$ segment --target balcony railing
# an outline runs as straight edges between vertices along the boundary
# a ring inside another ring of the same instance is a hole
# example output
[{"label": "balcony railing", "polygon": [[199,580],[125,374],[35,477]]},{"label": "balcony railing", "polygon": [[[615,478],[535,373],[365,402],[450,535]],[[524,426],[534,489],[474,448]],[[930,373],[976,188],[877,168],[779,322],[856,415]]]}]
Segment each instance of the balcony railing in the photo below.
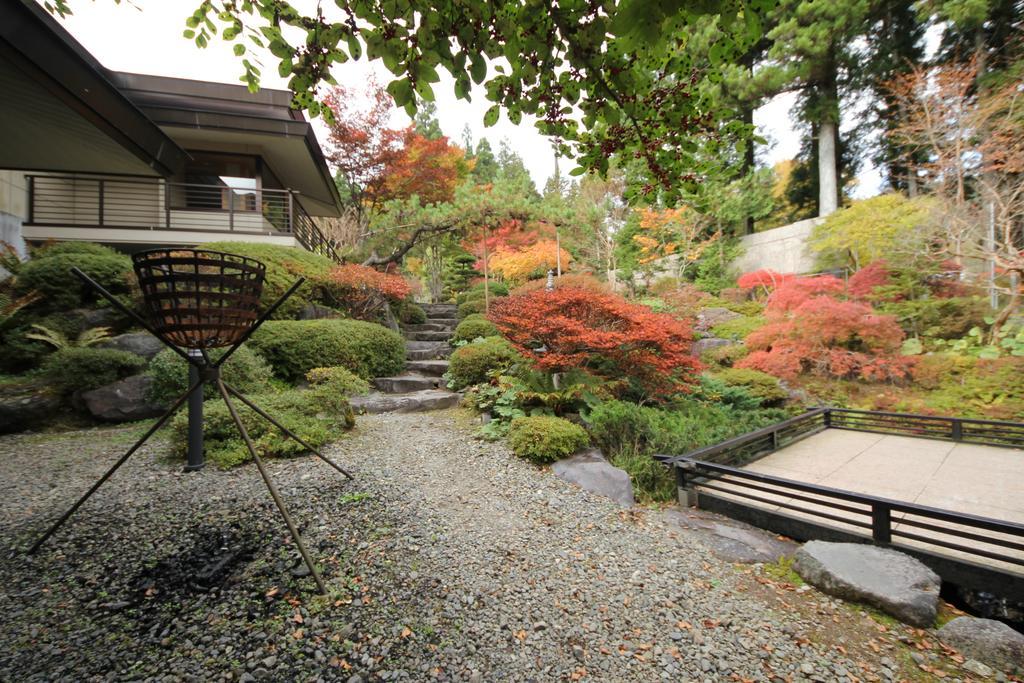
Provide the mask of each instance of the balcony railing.
[{"label": "balcony railing", "polygon": [[237,235],[291,235],[306,249],[340,261],[333,247],[295,198],[295,193],[288,190],[102,177],[28,175],[29,212],[28,225],[112,229],[175,230],[226,233]]}]

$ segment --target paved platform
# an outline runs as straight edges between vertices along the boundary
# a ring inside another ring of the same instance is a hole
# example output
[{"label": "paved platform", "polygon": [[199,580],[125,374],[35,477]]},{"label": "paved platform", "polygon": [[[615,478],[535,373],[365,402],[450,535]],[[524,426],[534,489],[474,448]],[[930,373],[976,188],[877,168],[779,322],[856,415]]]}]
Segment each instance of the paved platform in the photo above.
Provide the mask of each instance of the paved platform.
[{"label": "paved platform", "polygon": [[[830,429],[814,435],[747,465],[744,469],[790,479],[944,509],[1024,524],[1024,450],[949,442],[920,438]],[[794,500],[782,494],[757,493],[770,501],[787,502],[809,510],[829,511],[828,507]],[[751,503],[794,516],[811,518],[815,516],[768,503]],[[964,541],[903,525],[907,531],[960,543]],[[865,534],[864,529],[818,518],[821,522]],[[1024,553],[990,547],[995,551],[1007,555],[1024,557]],[[992,560],[987,563],[1021,572],[1021,568]],[[908,545],[922,545],[914,541],[897,538],[893,540]],[[943,550],[946,554],[965,556],[953,550]],[[893,513],[894,522],[905,517],[901,514]],[[955,525],[936,522],[940,526],[951,527]],[[897,522],[893,530],[902,528]]]}]

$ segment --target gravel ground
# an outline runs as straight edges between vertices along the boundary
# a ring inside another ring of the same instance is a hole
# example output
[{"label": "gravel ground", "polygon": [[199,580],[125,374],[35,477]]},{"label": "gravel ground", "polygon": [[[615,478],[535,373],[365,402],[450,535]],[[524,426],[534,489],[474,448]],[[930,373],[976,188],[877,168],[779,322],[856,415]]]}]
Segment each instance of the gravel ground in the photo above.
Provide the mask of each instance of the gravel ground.
[{"label": "gravel ground", "polygon": [[269,468],[321,568],[332,594],[317,597],[254,466],[183,474],[159,439],[138,454],[33,558],[19,552],[99,476],[139,432],[136,428],[0,437],[0,528],[5,543],[0,565],[0,680],[146,680],[179,681],[237,680],[650,681],[929,680],[936,670],[948,680],[967,677],[927,633],[890,623],[749,566],[735,566],[717,559],[697,534],[681,529],[656,510],[626,511],[511,456],[503,446],[473,440],[461,411],[361,416],[356,430],[328,451],[357,474],[353,483],[312,457],[272,462]]}]

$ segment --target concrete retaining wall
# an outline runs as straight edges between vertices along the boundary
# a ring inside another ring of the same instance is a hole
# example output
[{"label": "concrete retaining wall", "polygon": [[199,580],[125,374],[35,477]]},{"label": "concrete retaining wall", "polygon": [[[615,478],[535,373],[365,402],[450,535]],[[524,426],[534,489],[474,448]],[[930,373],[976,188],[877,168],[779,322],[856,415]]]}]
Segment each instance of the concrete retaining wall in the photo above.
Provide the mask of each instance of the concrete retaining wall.
[{"label": "concrete retaining wall", "polygon": [[733,264],[734,269],[741,273],[762,269],[770,269],[780,273],[810,273],[816,271],[815,260],[807,245],[814,227],[822,222],[822,218],[811,218],[774,229],[741,237],[743,253]]}]

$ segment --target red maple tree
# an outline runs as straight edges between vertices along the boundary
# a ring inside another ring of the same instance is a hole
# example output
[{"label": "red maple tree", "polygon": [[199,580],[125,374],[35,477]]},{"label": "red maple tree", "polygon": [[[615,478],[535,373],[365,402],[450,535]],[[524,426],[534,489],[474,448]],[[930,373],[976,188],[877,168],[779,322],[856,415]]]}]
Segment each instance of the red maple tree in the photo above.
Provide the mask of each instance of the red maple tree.
[{"label": "red maple tree", "polygon": [[355,264],[344,264],[334,267],[328,274],[324,285],[334,299],[336,305],[358,319],[372,319],[373,314],[389,302],[397,302],[409,297],[414,288],[400,275],[383,272],[367,266]]},{"label": "red maple tree", "polygon": [[383,181],[369,189],[376,202],[418,196],[423,205],[447,202],[453,199],[456,186],[467,177],[474,163],[466,158],[464,150],[456,145],[451,144],[447,137],[442,136],[436,139],[429,139],[417,133],[412,126],[403,131],[401,152],[385,164]]},{"label": "red maple tree", "polygon": [[495,301],[489,317],[509,341],[539,369],[554,372],[582,369],[611,381],[645,398],[664,399],[681,392],[687,392],[694,381],[700,365],[689,353],[693,336],[689,325],[666,314],[655,313],[645,306],[630,303],[618,295],[585,289],[562,288],[551,291],[536,291]]}]

